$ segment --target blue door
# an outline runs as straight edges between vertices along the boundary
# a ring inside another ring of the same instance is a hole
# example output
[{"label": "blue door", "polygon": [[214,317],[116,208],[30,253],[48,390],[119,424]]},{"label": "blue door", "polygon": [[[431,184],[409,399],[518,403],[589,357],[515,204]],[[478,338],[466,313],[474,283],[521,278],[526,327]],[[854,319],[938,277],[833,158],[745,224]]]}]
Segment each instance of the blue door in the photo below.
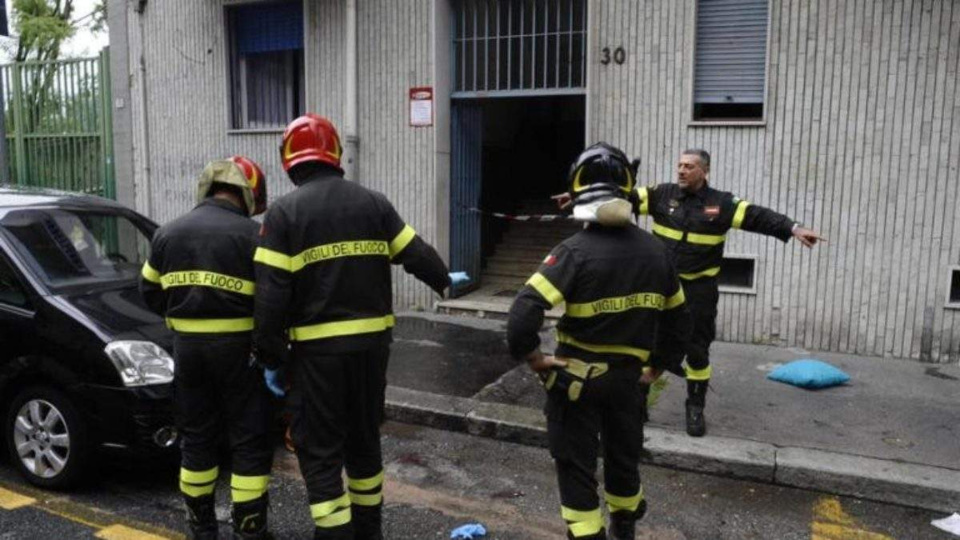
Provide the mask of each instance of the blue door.
[{"label": "blue door", "polygon": [[455,101],[452,108],[452,128],[451,221],[451,270],[468,272],[473,281],[469,283],[452,289],[451,296],[460,296],[478,287],[481,268],[481,213],[470,210],[479,208],[480,203],[482,171],[482,106],[477,102]]}]

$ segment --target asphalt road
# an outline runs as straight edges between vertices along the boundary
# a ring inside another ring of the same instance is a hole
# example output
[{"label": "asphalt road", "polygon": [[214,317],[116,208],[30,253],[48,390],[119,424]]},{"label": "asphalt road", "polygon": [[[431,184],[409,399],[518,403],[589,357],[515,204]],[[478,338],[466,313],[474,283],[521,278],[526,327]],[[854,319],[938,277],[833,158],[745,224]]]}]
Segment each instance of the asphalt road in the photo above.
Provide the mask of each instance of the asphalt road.
[{"label": "asphalt road", "polygon": [[[552,464],[545,450],[415,426],[391,423],[384,427],[384,449],[387,472],[385,537],[390,540],[445,539],[454,527],[478,520],[490,530],[487,539],[531,540],[564,538]],[[638,528],[638,539],[810,539],[825,540],[946,539],[955,538],[932,527],[929,520],[944,517],[930,512],[724,478],[646,467],[643,474],[650,512]],[[100,538],[110,540],[151,540],[157,538],[183,538],[174,465],[139,461],[130,457],[110,455],[100,461],[90,487],[68,494],[41,492],[26,485],[6,462],[0,463],[0,539],[51,539]],[[279,448],[271,488],[271,529],[279,539],[309,539],[313,535],[304,491],[294,456]],[[228,488],[221,482],[218,514],[223,521],[222,538],[228,538]]]}]

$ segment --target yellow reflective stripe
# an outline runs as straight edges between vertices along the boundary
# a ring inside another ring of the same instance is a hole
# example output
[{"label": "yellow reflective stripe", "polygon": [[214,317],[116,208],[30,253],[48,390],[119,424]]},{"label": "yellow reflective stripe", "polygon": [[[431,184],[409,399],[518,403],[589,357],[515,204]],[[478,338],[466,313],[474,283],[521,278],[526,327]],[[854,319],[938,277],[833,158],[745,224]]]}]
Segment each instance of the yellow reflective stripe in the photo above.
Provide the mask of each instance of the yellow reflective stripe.
[{"label": "yellow reflective stripe", "polygon": [[325,528],[332,528],[341,526],[350,523],[352,518],[351,509],[348,507],[321,518],[316,518],[314,519],[316,527]]},{"label": "yellow reflective stripe", "polygon": [[218,467],[216,467],[203,471],[194,471],[183,468],[180,469],[180,481],[191,484],[206,484],[217,480],[219,473]]},{"label": "yellow reflective stripe", "polygon": [[340,508],[348,508],[350,504],[349,496],[345,493],[338,498],[315,504],[310,506],[311,516],[316,520],[330,515]]},{"label": "yellow reflective stripe", "polygon": [[639,215],[649,215],[649,191],[647,187],[640,187],[637,191],[641,203],[639,209]]},{"label": "yellow reflective stripe", "polygon": [[378,492],[374,494],[361,494],[349,492],[349,497],[352,503],[359,506],[377,506],[381,504],[383,500],[383,496],[382,493]]},{"label": "yellow reflective stripe", "polygon": [[186,270],[188,271],[173,272],[162,275],[160,279],[163,290],[173,287],[190,286],[208,287],[249,296],[255,295],[255,282],[223,274],[199,270]]},{"label": "yellow reflective stripe", "polygon": [[194,497],[194,498],[203,496],[213,494],[216,486],[215,481],[204,485],[195,485],[186,483],[182,481],[180,483],[180,489],[182,493],[190,497]]},{"label": "yellow reflective stripe", "polygon": [[619,313],[633,309],[654,309],[659,310],[663,309],[665,300],[663,295],[649,292],[640,292],[625,296],[606,298],[587,303],[566,304],[565,315],[576,318],[585,318],[610,313]]},{"label": "yellow reflective stripe", "polygon": [[235,488],[231,490],[231,499],[233,503],[243,503],[258,499],[264,496],[267,490],[258,491],[238,489]]},{"label": "yellow reflective stripe", "polygon": [[292,257],[290,270],[295,273],[310,264],[346,257],[363,256],[390,256],[388,243],[381,240],[349,240],[312,247]]},{"label": "yellow reflective stripe", "polygon": [[382,485],[384,476],[384,472],[382,469],[378,474],[372,477],[361,479],[347,478],[348,482],[348,486],[350,490],[359,491],[368,491],[379,488]]},{"label": "yellow reflective stripe", "polygon": [[595,535],[599,533],[603,528],[603,520],[601,510],[598,508],[594,510],[586,511],[581,511],[575,510],[562,506],[561,509],[562,518],[567,521],[570,532],[574,537],[581,537]]},{"label": "yellow reflective stripe", "polygon": [[564,298],[562,293],[544,276],[538,271],[527,280],[526,284],[531,286],[544,298],[553,306],[555,306],[563,302]]},{"label": "yellow reflective stripe", "polygon": [[735,212],[732,223],[732,227],[739,229],[742,227],[742,223],[745,217],[746,211],[750,204],[748,201],[740,201]]},{"label": "yellow reflective stripe", "polygon": [[622,354],[636,357],[645,362],[649,359],[650,351],[634,347],[618,345],[592,344],[581,342],[562,332],[557,331],[557,342],[566,344],[591,352],[602,354]]},{"label": "yellow reflective stripe", "polygon": [[387,316],[317,324],[293,328],[289,330],[290,341],[306,341],[351,335],[379,332],[395,326],[395,318],[393,314]]},{"label": "yellow reflective stripe", "polygon": [[400,254],[414,238],[416,234],[415,230],[410,225],[405,225],[401,232],[389,243],[389,256],[393,258]]},{"label": "yellow reflective stripe", "polygon": [[687,233],[686,242],[701,245],[717,245],[725,242],[725,235],[713,235],[689,232]]},{"label": "yellow reflective stripe", "polygon": [[699,381],[703,381],[711,379],[712,374],[712,366],[708,366],[702,369],[695,369],[685,364],[684,368],[687,380]]},{"label": "yellow reflective stripe", "polygon": [[684,304],[685,300],[685,295],[683,290],[681,286],[676,294],[666,299],[664,304],[663,309],[672,309]]},{"label": "yellow reflective stripe", "polygon": [[[717,245],[725,242],[725,235],[713,235],[688,232],[686,235],[686,241],[689,243],[704,245]],[[659,235],[676,241],[680,241],[684,239],[684,232],[680,230],[671,228],[658,223],[654,223],[652,229],[654,233]]]},{"label": "yellow reflective stripe", "polygon": [[255,491],[266,491],[270,478],[268,475],[260,476],[245,476],[234,474],[231,477],[231,487],[235,489]]},{"label": "yellow reflective stripe", "polygon": [[186,333],[229,333],[251,331],[254,327],[254,318],[220,319],[190,319],[168,318],[166,320],[168,328],[176,331]]},{"label": "yellow reflective stripe", "polygon": [[255,252],[254,261],[286,271],[292,271],[292,258],[285,254],[262,247],[258,247]]},{"label": "yellow reflective stripe", "polygon": [[679,241],[683,239],[683,233],[682,231],[670,228],[655,222],[653,225],[652,229],[654,233],[664,237]]},{"label": "yellow reflective stripe", "polygon": [[604,496],[610,512],[619,511],[636,511],[644,497],[642,486],[636,495],[628,497],[617,496],[605,491]]},{"label": "yellow reflective stripe", "polygon": [[150,265],[148,260],[144,264],[142,268],[141,275],[148,281],[155,283],[160,283],[160,276],[159,272]]},{"label": "yellow reflective stripe", "polygon": [[686,280],[693,280],[698,279],[702,277],[712,277],[718,275],[721,269],[719,266],[717,267],[713,267],[699,272],[693,273],[683,273],[679,274],[679,278]]}]

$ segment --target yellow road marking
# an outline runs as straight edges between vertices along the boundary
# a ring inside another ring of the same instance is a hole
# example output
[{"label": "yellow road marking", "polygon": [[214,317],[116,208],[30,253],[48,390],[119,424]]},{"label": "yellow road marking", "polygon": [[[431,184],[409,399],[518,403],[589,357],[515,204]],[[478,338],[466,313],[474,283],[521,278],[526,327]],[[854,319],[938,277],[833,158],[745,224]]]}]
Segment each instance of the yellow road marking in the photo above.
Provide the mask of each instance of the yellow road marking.
[{"label": "yellow road marking", "polygon": [[0,503],[8,500],[13,501],[15,496],[21,501],[29,500],[33,508],[44,512],[99,531],[111,536],[101,536],[98,532],[97,537],[106,540],[157,540],[166,539],[181,540],[186,537],[181,533],[126,518],[97,508],[86,506],[71,500],[65,496],[44,491],[23,485],[0,482]]},{"label": "yellow road marking", "polygon": [[104,540],[166,540],[166,537],[156,535],[122,525],[115,525],[102,529],[94,536]]},{"label": "yellow road marking", "polygon": [[890,536],[870,531],[864,528],[851,516],[845,512],[839,500],[834,497],[821,497],[813,507],[814,519],[811,525],[811,540],[894,540]]},{"label": "yellow road marking", "polygon": [[37,500],[2,488],[0,488],[0,508],[7,510],[13,510],[34,504]]}]

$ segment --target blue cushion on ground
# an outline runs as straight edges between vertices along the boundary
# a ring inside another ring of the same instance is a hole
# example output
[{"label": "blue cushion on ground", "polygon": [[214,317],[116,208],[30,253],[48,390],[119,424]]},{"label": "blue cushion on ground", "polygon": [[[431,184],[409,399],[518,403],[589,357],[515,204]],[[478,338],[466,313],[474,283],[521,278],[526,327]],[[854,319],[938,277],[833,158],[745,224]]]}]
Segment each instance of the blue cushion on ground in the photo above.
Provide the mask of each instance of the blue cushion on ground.
[{"label": "blue cushion on ground", "polygon": [[768,374],[767,378],[772,380],[789,384],[808,389],[816,389],[829,387],[846,383],[851,379],[845,372],[827,363],[813,359],[800,359],[780,366]]}]

